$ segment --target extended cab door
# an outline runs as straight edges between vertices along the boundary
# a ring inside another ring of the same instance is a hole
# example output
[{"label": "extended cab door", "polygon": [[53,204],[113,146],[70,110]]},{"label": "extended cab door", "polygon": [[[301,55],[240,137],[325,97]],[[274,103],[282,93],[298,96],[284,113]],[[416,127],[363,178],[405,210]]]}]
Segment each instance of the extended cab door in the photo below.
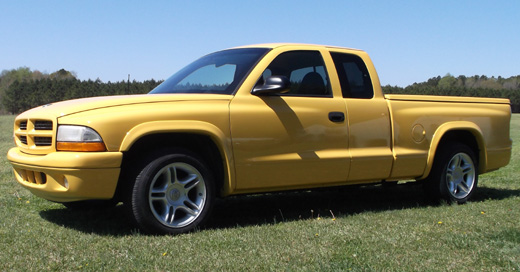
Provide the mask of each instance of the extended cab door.
[{"label": "extended cab door", "polygon": [[389,177],[393,166],[392,133],[390,126],[390,116],[387,103],[382,94],[378,77],[368,56],[363,52],[349,53],[340,51],[336,52],[332,51],[331,56],[334,62],[340,83],[342,94],[347,110],[347,116],[349,128],[349,145],[351,157],[351,169],[348,178],[349,182],[356,182],[381,180]]},{"label": "extended cab door", "polygon": [[287,77],[292,82],[289,93],[257,96],[247,92],[238,93],[230,104],[230,119],[236,174],[236,190],[247,192],[312,187],[337,183],[345,183],[349,169],[348,133],[345,104],[342,97],[333,97],[329,76],[320,51],[290,51],[279,54],[264,70],[257,83],[262,84],[265,79],[272,75]]}]

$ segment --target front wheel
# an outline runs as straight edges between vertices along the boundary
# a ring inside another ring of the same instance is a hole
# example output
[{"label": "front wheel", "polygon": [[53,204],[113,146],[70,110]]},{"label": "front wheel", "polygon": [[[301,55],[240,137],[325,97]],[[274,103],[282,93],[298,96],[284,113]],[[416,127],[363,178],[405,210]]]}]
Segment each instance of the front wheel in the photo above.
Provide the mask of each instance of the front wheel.
[{"label": "front wheel", "polygon": [[172,154],[160,155],[146,166],[137,177],[133,188],[131,200],[131,208],[133,216],[139,227],[148,233],[177,234],[190,231],[201,225],[208,217],[213,204],[215,192],[213,179],[210,171],[202,160],[188,152],[178,151]]},{"label": "front wheel", "polygon": [[477,162],[476,157],[472,149],[463,144],[456,143],[447,145],[441,147],[435,159],[434,164],[429,177],[426,182],[426,189],[428,194],[438,199],[442,199],[450,203],[455,202],[461,204],[466,202],[472,195],[477,188],[478,178]]}]

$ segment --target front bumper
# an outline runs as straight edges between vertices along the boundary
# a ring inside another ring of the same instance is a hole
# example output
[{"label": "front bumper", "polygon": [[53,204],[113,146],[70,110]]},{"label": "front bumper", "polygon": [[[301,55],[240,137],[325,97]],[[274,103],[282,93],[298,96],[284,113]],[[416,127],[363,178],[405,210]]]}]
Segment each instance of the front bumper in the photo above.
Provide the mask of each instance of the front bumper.
[{"label": "front bumper", "polygon": [[7,157],[13,167],[16,180],[35,195],[48,200],[59,202],[66,202],[93,199],[111,199],[114,195],[119,177],[121,164],[123,156],[121,152],[55,152],[45,155],[32,155],[21,152],[19,148],[15,147],[8,151]]}]

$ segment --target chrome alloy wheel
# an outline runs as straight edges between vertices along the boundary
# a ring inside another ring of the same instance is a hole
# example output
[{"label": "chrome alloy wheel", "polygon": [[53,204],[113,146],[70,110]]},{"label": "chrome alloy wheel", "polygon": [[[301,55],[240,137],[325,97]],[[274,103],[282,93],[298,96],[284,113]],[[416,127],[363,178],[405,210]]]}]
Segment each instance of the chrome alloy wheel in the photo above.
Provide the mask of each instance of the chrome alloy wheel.
[{"label": "chrome alloy wheel", "polygon": [[462,199],[468,196],[472,191],[473,187],[475,183],[476,172],[475,167],[473,161],[469,155],[465,153],[456,153],[451,159],[448,164],[446,171],[446,184],[448,188],[448,192],[456,199]]},{"label": "chrome alloy wheel", "polygon": [[158,171],[150,184],[148,196],[149,204],[151,210],[156,219],[164,225],[173,228],[180,228],[189,225],[198,218],[205,205],[207,192],[204,180],[201,173],[194,167],[186,163],[181,162],[177,162],[167,165]]}]

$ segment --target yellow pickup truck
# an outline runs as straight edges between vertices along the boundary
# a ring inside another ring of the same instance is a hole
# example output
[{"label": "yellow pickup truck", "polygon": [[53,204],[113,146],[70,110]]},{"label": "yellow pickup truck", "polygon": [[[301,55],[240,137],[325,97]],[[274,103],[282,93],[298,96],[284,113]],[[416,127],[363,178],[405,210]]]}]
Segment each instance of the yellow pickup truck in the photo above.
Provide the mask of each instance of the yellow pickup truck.
[{"label": "yellow pickup truck", "polygon": [[356,184],[363,184],[412,180],[423,181],[429,195],[451,202],[465,203],[476,189],[479,175],[508,165],[512,144],[509,134],[511,112],[509,99],[398,95],[383,95],[374,65],[368,55],[360,50],[336,47],[299,44],[262,44],[229,49],[207,55],[186,66],[146,95],[137,95],[89,98],[53,103],[24,112],[15,119],[14,134],[16,146],[7,152],[17,181],[37,196],[72,207],[91,204],[93,199],[107,204],[123,203],[139,227],[146,232],[175,234],[189,231],[204,223],[209,216],[216,197],[242,194]]}]

